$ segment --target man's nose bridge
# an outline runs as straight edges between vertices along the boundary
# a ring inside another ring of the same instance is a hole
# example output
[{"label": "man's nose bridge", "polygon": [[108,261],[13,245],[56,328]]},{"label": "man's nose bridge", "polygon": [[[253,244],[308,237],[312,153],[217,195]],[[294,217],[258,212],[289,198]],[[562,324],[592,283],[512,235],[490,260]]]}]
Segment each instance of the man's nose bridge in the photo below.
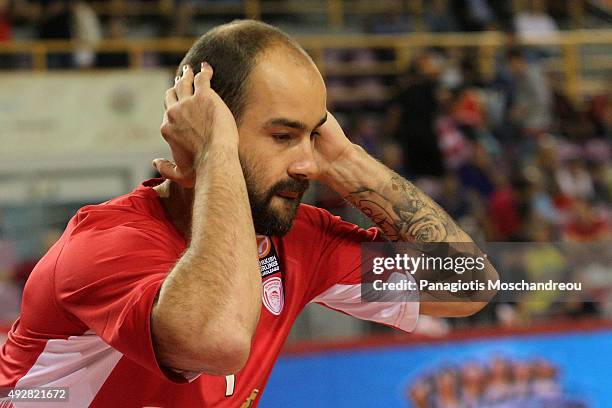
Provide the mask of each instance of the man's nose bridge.
[{"label": "man's nose bridge", "polygon": [[313,144],[309,138],[304,138],[300,143],[298,147],[298,156],[295,161],[304,163],[310,161],[314,161],[314,148]]},{"label": "man's nose bridge", "polygon": [[314,150],[314,146],[310,139],[311,138],[304,138],[297,147],[297,151],[293,163],[294,168],[304,171],[316,172],[318,168],[315,159]]}]

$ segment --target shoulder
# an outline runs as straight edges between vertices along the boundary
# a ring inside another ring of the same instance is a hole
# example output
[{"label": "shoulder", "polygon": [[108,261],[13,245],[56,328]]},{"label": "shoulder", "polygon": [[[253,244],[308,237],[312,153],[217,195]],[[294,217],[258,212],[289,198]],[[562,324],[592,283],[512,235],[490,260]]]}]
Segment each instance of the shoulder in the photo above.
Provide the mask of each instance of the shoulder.
[{"label": "shoulder", "polygon": [[158,240],[171,244],[182,240],[165,215],[164,211],[154,190],[141,187],[133,191],[100,204],[83,206],[70,221],[65,232],[66,243],[81,239],[110,241],[109,244],[118,245],[125,245],[129,242],[114,241],[116,238],[149,239]]},{"label": "shoulder", "polygon": [[101,204],[87,206],[80,209],[70,222],[61,239],[57,244],[59,248],[55,251],[55,273],[57,279],[75,280],[79,277],[88,279],[94,276],[124,271],[150,268],[154,265],[163,265],[176,261],[185,247],[185,242],[164,215],[159,203],[139,194],[130,193]]}]

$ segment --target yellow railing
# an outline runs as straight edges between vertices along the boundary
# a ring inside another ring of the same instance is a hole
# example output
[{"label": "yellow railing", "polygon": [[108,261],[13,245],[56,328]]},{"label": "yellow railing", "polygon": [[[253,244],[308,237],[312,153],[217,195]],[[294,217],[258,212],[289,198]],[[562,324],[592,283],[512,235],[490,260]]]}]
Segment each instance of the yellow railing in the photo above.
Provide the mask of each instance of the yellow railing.
[{"label": "yellow railing", "polygon": [[[407,13],[413,16],[415,30],[424,30],[423,18],[425,6],[423,0],[394,0],[390,1],[368,0],[230,0],[218,2],[196,2],[192,4],[197,14],[204,15],[232,15],[242,18],[260,19],[264,16],[280,14],[322,14],[326,16],[329,28],[334,29],[342,28],[348,14],[371,14],[388,12],[397,13]],[[135,0],[113,0],[99,1],[94,0],[90,2],[100,15],[128,15],[151,14],[170,16],[176,9],[173,0],[141,1]],[[581,28],[584,18],[584,5],[582,1],[574,0],[567,0],[565,4],[572,28]],[[525,0],[512,0],[512,11],[517,12],[526,8],[529,3]]]},{"label": "yellow railing", "polygon": [[[405,72],[415,52],[425,47],[458,48],[470,48],[475,50],[481,71],[486,75],[493,73],[496,53],[508,43],[506,37],[501,32],[485,32],[483,33],[451,33],[447,34],[415,33],[396,35],[319,35],[297,36],[298,40],[310,53],[324,76],[393,75]],[[547,67],[551,70],[564,74],[566,90],[570,96],[578,100],[581,94],[597,91],[612,74],[612,30],[575,30],[561,33],[551,37],[522,42],[524,46],[546,47],[556,50],[546,61]],[[154,39],[105,40],[97,45],[96,50],[100,52],[125,52],[128,56],[130,69],[143,69],[144,54],[152,52],[174,53],[178,55],[183,55],[195,39],[188,38],[160,38]],[[13,54],[29,55],[32,60],[32,68],[37,71],[46,71],[47,54],[61,52],[70,52],[76,45],[69,41],[30,41],[18,40],[10,42],[0,43],[0,55]],[[328,65],[324,57],[326,50],[365,49],[383,49],[391,51],[394,59],[384,62],[374,62],[366,66],[347,63]],[[588,70],[590,72],[597,71],[605,75],[596,75],[597,80],[592,80],[584,73]],[[584,55],[586,47],[596,45],[596,54]]]}]

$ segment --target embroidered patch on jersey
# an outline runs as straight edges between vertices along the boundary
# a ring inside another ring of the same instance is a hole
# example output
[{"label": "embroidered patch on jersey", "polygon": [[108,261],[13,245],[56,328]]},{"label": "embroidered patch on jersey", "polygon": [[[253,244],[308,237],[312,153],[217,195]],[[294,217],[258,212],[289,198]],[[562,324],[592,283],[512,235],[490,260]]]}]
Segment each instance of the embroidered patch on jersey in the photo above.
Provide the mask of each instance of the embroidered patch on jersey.
[{"label": "embroidered patch on jersey", "polygon": [[257,235],[257,243],[258,253],[260,261],[260,269],[262,278],[278,272],[280,272],[280,265],[276,251],[276,250],[272,241],[269,237],[261,235]]},{"label": "embroidered patch on jersey", "polygon": [[256,235],[257,248],[258,252],[259,259],[262,259],[266,257],[269,253],[272,247],[272,244],[270,238],[264,235]]},{"label": "embroidered patch on jersey", "polygon": [[272,277],[265,280],[263,284],[263,289],[262,298],[264,306],[273,314],[277,316],[281,314],[284,304],[284,294],[282,281],[280,277]]}]

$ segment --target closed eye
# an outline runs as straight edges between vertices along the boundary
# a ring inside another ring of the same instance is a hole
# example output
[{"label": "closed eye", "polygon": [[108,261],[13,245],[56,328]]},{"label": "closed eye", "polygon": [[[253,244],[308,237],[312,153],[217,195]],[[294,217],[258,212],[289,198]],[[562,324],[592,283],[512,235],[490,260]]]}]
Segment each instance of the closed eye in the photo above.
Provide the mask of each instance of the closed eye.
[{"label": "closed eye", "polygon": [[280,133],[278,134],[274,134],[272,135],[275,140],[281,142],[287,141],[291,139],[291,135],[287,133]]},{"label": "closed eye", "polygon": [[320,136],[320,133],[317,131],[313,131],[315,132],[312,132],[310,136],[312,140],[313,139],[316,138]]}]

